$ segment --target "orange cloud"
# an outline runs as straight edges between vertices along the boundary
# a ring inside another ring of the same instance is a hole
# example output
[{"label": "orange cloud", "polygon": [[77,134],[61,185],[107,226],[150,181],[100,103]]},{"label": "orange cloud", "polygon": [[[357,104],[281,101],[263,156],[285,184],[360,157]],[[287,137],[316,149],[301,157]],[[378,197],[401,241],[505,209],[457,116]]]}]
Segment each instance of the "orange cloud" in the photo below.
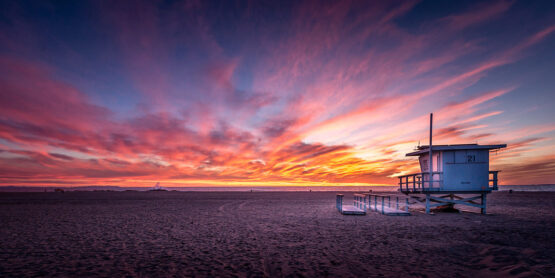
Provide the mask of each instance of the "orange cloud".
[{"label": "orange cloud", "polygon": [[[165,4],[138,1],[131,11],[124,5],[96,4],[100,19],[90,26],[111,26],[98,37],[110,39],[90,42],[95,55],[88,55],[89,42],[81,42],[71,58],[55,52],[48,60],[35,45],[71,45],[72,40],[55,36],[44,43],[36,33],[17,24],[0,26],[7,33],[0,38],[5,46],[0,54],[0,183],[14,185],[102,185],[147,186],[159,181],[170,185],[308,185],[395,184],[397,175],[418,171],[418,161],[404,156],[420,141],[427,141],[428,112],[435,112],[434,137],[436,143],[506,143],[510,146],[492,158],[492,166],[503,170],[504,183],[553,182],[553,124],[540,112],[529,118],[522,102],[522,80],[487,79],[497,71],[512,67],[533,46],[549,39],[555,27],[543,25],[508,35],[492,33],[491,38],[473,30],[505,18],[512,10],[512,2],[502,1],[471,6],[468,10],[415,21],[411,14],[419,2],[340,2],[316,5],[310,1],[288,5],[268,4],[273,13],[258,18],[256,10],[236,8],[237,16],[213,11],[209,3]],[[37,42],[18,41],[18,34],[28,34]],[[104,56],[115,60],[99,62]],[[87,66],[80,66],[78,61],[88,61]],[[529,125],[540,117],[541,122]]]}]

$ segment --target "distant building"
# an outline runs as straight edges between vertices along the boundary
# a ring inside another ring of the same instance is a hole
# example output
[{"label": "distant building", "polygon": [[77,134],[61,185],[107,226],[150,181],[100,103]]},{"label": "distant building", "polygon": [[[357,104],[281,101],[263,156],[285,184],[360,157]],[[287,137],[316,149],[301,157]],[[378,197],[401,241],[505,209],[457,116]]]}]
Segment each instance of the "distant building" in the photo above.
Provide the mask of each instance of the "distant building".
[{"label": "distant building", "polygon": [[148,191],[167,191],[167,189],[166,189],[162,187],[161,187],[159,182],[157,182],[153,188]]}]

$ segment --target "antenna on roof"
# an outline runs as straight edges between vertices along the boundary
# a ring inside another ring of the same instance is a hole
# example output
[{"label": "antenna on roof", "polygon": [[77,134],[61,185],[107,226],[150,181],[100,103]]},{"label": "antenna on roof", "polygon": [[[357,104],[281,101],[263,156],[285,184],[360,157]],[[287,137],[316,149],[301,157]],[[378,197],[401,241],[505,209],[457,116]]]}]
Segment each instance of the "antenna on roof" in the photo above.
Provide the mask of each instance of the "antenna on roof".
[{"label": "antenna on roof", "polygon": [[430,113],[430,125],[429,144],[429,173],[430,187],[432,186],[431,182],[433,179],[433,173],[432,169],[433,165],[432,160],[432,136],[433,118],[433,113]]}]

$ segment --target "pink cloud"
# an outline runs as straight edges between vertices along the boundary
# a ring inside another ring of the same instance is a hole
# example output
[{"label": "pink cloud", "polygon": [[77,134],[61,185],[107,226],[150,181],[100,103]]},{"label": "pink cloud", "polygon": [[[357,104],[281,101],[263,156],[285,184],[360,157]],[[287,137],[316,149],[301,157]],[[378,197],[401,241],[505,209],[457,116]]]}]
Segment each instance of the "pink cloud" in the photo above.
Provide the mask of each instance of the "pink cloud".
[{"label": "pink cloud", "polygon": [[[145,108],[117,118],[111,110],[95,103],[84,93],[68,82],[55,79],[55,69],[35,60],[0,56],[0,77],[0,182],[24,184],[67,182],[100,184],[110,182],[126,184],[160,181],[179,184],[211,183],[228,185],[242,182],[307,184],[330,183],[395,183],[395,175],[418,170],[418,163],[403,156],[421,139],[426,139],[428,111],[436,112],[436,142],[463,143],[470,141],[509,143],[509,149],[492,160],[503,169],[524,173],[553,156],[549,153],[540,155],[530,149],[549,143],[546,134],[553,131],[552,125],[541,126],[540,131],[499,124],[498,118],[507,115],[498,103],[517,89],[512,80],[488,90],[480,91],[474,87],[493,70],[516,61],[526,49],[546,39],[555,29],[552,25],[520,41],[518,45],[493,49],[496,54],[485,57],[478,40],[460,39],[456,31],[502,17],[511,7],[512,1],[480,5],[478,11],[460,13],[441,19],[439,24],[411,29],[401,28],[396,21],[411,10],[417,2],[380,2],[367,8],[365,2],[339,2],[323,5],[306,2],[292,8],[293,18],[279,26],[264,26],[259,36],[245,36],[251,48],[238,43],[236,53],[224,48],[203,11],[203,2],[179,5],[161,11],[156,3],[138,2],[129,11],[128,6],[99,6],[105,13],[104,23],[112,28],[126,76],[140,94]],[[533,181],[552,180],[549,164],[534,174]],[[180,62],[193,64],[191,71],[178,67],[172,59],[179,50],[187,54]],[[510,174],[507,180],[519,182],[518,176]],[[524,159],[523,167],[518,166],[516,159]]]},{"label": "pink cloud", "polygon": [[468,12],[460,14],[449,16],[441,20],[447,24],[454,29],[462,29],[468,27],[472,25],[476,25],[485,21],[494,19],[499,16],[505,12],[513,5],[514,1],[498,1],[491,3],[484,3],[477,5],[473,6]]}]

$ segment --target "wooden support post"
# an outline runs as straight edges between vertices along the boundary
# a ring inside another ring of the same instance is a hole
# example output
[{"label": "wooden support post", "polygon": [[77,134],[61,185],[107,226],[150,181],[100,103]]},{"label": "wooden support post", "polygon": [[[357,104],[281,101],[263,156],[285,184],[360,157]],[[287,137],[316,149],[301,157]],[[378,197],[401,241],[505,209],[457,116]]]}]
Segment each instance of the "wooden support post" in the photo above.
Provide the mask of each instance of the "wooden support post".
[{"label": "wooden support post", "polygon": [[342,202],[343,194],[337,194],[336,201],[336,207],[340,213],[341,211],[342,213]]},{"label": "wooden support post", "polygon": [[399,197],[396,197],[396,209],[399,210]]},{"label": "wooden support post", "polygon": [[377,195],[374,195],[375,200],[374,205],[374,211],[378,211],[377,206]]},{"label": "wooden support post", "polygon": [[384,201],[385,197],[383,196],[382,195],[381,206],[381,211],[382,209],[381,213],[384,214]]},{"label": "wooden support post", "polygon": [[366,194],[363,199],[364,202],[363,207],[364,211],[367,211],[367,200],[368,196]]},{"label": "wooden support post", "polygon": [[481,212],[482,214],[486,214],[486,205],[487,201],[486,198],[487,194],[486,193],[482,193],[481,204]]},{"label": "wooden support post", "polygon": [[[418,183],[419,187],[421,187],[421,179],[422,179],[420,175],[418,177],[417,175]],[[413,183],[413,191],[416,191],[416,183]]]},{"label": "wooden support post", "polygon": [[391,196],[388,196],[388,207],[391,208]]},{"label": "wooden support post", "polygon": [[426,214],[429,214],[430,212],[430,195],[428,194],[426,194]]}]

